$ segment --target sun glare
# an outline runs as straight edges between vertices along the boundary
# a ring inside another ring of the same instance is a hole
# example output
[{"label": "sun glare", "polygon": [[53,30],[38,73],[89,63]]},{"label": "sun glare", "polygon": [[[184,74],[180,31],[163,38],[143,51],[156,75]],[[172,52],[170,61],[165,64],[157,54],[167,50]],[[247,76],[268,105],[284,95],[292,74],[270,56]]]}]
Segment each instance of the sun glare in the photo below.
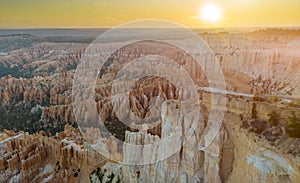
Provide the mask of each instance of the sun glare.
[{"label": "sun glare", "polygon": [[207,4],[205,4],[202,8],[200,12],[200,17],[201,19],[210,23],[215,23],[219,20],[221,19],[221,10],[219,6],[215,4],[209,3]]}]

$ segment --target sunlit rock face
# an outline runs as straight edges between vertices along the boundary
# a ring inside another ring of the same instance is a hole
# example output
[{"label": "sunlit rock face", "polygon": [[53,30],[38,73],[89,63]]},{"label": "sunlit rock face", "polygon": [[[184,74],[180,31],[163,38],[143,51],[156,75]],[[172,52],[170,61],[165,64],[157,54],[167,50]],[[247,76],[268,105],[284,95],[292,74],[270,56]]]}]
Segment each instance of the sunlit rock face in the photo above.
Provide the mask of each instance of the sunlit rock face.
[{"label": "sunlit rock face", "polygon": [[[162,109],[162,133],[160,137],[147,133],[147,131],[135,132],[127,132],[126,134],[124,148],[124,163],[126,167],[126,172],[123,178],[129,182],[171,182],[192,179],[200,170],[200,154],[197,153],[201,127],[198,128],[193,131],[191,136],[186,142],[184,134],[189,134],[185,133],[184,126],[188,125],[190,122],[182,116],[180,116],[179,109],[175,107],[177,104],[173,101],[168,101],[163,104]],[[199,123],[205,124],[204,123],[203,119],[199,119]],[[139,145],[138,147],[134,147],[131,145]]]},{"label": "sunlit rock face", "polygon": [[[190,138],[186,143],[182,144],[182,131],[183,124],[190,124],[192,119],[185,116],[184,118],[180,117],[179,105],[176,101],[172,100],[163,103],[161,111],[161,136],[149,133],[147,125],[144,125],[139,132],[131,132],[127,131],[125,135],[125,143],[123,147],[124,153],[122,164],[123,177],[125,182],[237,182],[241,180],[245,182],[297,182],[299,179],[299,170],[297,166],[299,155],[294,156],[292,153],[287,153],[286,148],[290,146],[295,148],[299,142],[295,139],[283,135],[277,134],[277,139],[280,139],[280,143],[275,145],[267,135],[269,130],[276,135],[278,127],[272,127],[268,128],[268,124],[261,124],[251,120],[247,123],[254,129],[261,129],[262,135],[256,134],[241,128],[242,121],[241,117],[240,108],[236,108],[236,103],[246,101],[234,95],[229,95],[230,101],[226,115],[222,127],[208,147],[204,149],[200,148],[208,137],[205,132],[207,125],[203,119],[199,119],[197,127]],[[251,101],[249,105],[244,106],[245,113],[243,118],[251,115],[252,105],[253,102],[257,102],[257,108],[261,107],[265,107],[266,111],[262,111],[257,114],[259,118],[264,119],[266,115],[273,110],[281,107],[276,105],[266,107],[265,102]],[[174,152],[171,156],[161,159],[170,148]],[[172,134],[176,134],[174,138],[165,144],[164,140]],[[183,145],[177,150],[172,148],[179,144]],[[207,106],[211,105],[208,101],[202,103]],[[283,112],[280,114],[283,118],[287,114]],[[269,123],[266,121],[261,121],[261,123]],[[145,146],[153,143],[151,147]],[[252,100],[250,96],[247,100]],[[288,146],[284,145],[286,143],[290,144]],[[134,148],[132,145],[138,145]]]},{"label": "sunlit rock face", "polygon": [[226,32],[215,34],[201,34],[202,38],[207,41],[208,45],[213,49],[222,65],[222,69],[225,75],[226,83],[228,89],[249,93],[252,92],[256,92],[262,94],[267,94],[292,95],[299,96],[299,86],[296,84],[299,77],[299,51],[300,46],[299,39],[300,34],[298,30],[277,30],[268,29],[263,31],[256,31],[249,33],[243,33],[234,35]]},{"label": "sunlit rock face", "polygon": [[1,134],[1,152],[0,165],[1,163],[0,178],[1,182],[61,182],[87,182],[89,179],[88,175],[93,168],[102,165],[105,161],[102,156],[94,151],[84,147],[81,135],[77,128],[76,130],[70,126],[66,126],[64,132],[60,133],[53,137],[49,137],[38,134],[29,135],[28,133],[20,132],[18,133],[7,131]]},{"label": "sunlit rock face", "polygon": [[[240,116],[230,111],[225,117],[224,126],[217,135],[212,143],[205,150],[198,150],[202,139],[206,139],[204,131],[206,124],[200,117],[198,124],[203,124],[197,127],[189,140],[177,151],[171,148],[182,144],[181,136],[183,124],[189,124],[190,118],[178,118],[178,104],[174,100],[163,103],[161,112],[162,124],[161,136],[149,134],[145,124],[140,132],[125,132],[125,142],[129,144],[123,146],[124,156],[119,155],[119,163],[112,162],[102,156],[99,152],[109,151],[116,156],[110,159],[116,159],[119,149],[114,144],[114,137],[101,140],[97,146],[85,145],[78,130],[67,126],[64,132],[53,137],[45,137],[40,134],[30,135],[23,133],[15,133],[7,131],[1,136],[2,143],[1,168],[1,181],[29,182],[33,180],[57,181],[62,179],[69,182],[80,182],[84,181],[101,182],[111,181],[116,182],[198,182],[234,182],[238,181],[249,182],[299,182],[298,156],[286,153],[286,147],[275,146],[240,127],[241,121]],[[153,144],[158,143],[174,133],[177,135],[167,144],[155,145],[151,149],[146,147],[135,149],[129,145]],[[158,160],[165,155],[166,148],[170,148],[174,153],[161,161],[145,165],[141,164],[154,160]],[[290,143],[290,147],[296,145],[291,143],[291,139],[283,139],[281,143]],[[103,151],[98,151],[97,147],[102,148]],[[91,130],[93,134],[98,133]]]},{"label": "sunlit rock face", "polygon": [[284,154],[277,149],[268,145],[267,146],[265,141],[255,141],[250,139],[257,139],[251,134],[246,134],[242,131],[236,134],[237,136],[235,139],[235,145],[234,158],[240,161],[233,161],[233,167],[231,175],[227,178],[228,182],[234,182],[238,181],[249,182],[299,182],[299,173],[297,169],[297,165],[295,165],[299,163],[299,159],[291,156],[292,155]]}]

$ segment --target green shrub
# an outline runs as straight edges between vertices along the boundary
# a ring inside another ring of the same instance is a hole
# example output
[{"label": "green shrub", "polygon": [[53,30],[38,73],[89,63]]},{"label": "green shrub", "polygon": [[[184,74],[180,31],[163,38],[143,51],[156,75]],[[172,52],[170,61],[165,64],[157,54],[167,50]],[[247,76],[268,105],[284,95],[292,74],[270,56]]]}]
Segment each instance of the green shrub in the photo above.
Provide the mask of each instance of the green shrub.
[{"label": "green shrub", "polygon": [[275,96],[273,100],[275,101],[273,102],[278,102],[282,100],[276,96]]},{"label": "green shrub", "polygon": [[31,68],[26,69],[21,66],[18,66],[8,67],[1,64],[0,65],[0,77],[2,77],[10,75],[16,78],[32,78],[34,74],[34,70]]},{"label": "green shrub", "polygon": [[300,104],[294,103],[292,102],[287,105],[291,106],[289,107],[300,108]]},{"label": "green shrub", "polygon": [[39,109],[35,114],[31,113],[31,110],[32,106],[30,105],[26,106],[25,104],[20,106],[15,106],[10,109],[7,110],[1,107],[0,108],[0,122],[1,120],[0,127],[0,131],[3,131],[3,129],[18,131],[22,130],[31,133],[33,133],[40,130],[41,126],[40,121],[42,113],[41,109]]},{"label": "green shrub", "polygon": [[280,119],[279,115],[275,112],[277,111],[272,111],[268,116],[270,117],[268,121],[270,121],[268,122],[274,126],[277,126]]},{"label": "green shrub", "polygon": [[259,102],[264,102],[266,100],[262,97],[258,96],[253,96],[253,100]]},{"label": "green shrub", "polygon": [[252,119],[256,119],[257,117],[256,103],[253,103],[252,106],[251,117]]},{"label": "green shrub", "polygon": [[297,117],[295,111],[292,111],[291,116],[287,119],[289,119],[289,124],[287,126],[287,132],[290,137],[295,138],[300,138],[300,118]]}]

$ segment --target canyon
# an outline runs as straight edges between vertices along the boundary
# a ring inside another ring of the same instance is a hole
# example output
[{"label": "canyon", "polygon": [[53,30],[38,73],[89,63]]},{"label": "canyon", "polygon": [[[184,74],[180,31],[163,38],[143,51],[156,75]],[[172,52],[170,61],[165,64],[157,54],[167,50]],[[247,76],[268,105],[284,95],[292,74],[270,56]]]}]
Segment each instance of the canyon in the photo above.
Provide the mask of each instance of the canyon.
[{"label": "canyon", "polygon": [[[231,182],[300,182],[300,139],[299,133],[300,105],[299,66],[300,30],[265,29],[246,33],[221,32],[217,33],[199,32],[198,35],[209,45],[223,72],[226,86],[223,90],[211,86],[205,73],[207,69],[200,67],[190,56],[176,48],[164,43],[158,44],[152,41],[142,41],[125,47],[112,54],[98,73],[93,92],[72,96],[72,88],[77,87],[76,69],[88,46],[84,43],[52,43],[35,39],[28,45],[7,51],[0,56],[1,69],[8,72],[0,78],[0,130],[0,182],[7,182]],[[120,70],[133,60],[140,61],[135,65],[131,64],[131,73],[150,73],[152,69],[171,76],[167,79],[157,76],[146,76],[136,81],[132,80],[124,83],[122,79],[133,76]],[[182,75],[171,74],[177,64],[183,68],[193,81],[193,87],[186,86],[178,87],[177,83],[189,83]],[[153,65],[143,68],[143,59],[147,54],[164,56],[176,62],[173,66],[165,60],[163,65],[160,57],[150,57]],[[73,104],[74,97],[82,97],[94,94],[93,106],[86,103]],[[220,126],[212,119],[220,113],[225,115]],[[18,35],[6,39],[30,39],[30,36]],[[221,99],[226,98],[226,106],[222,105]],[[204,64],[211,58],[203,56]],[[216,127],[216,133],[209,133]],[[85,110],[92,108],[96,110]]]}]

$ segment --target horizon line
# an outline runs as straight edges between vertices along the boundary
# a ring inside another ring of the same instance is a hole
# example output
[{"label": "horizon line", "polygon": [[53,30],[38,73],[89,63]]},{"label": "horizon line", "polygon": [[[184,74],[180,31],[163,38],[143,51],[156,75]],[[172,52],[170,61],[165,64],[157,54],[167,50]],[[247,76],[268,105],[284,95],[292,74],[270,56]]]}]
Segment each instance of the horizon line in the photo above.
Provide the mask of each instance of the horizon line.
[{"label": "horizon line", "polygon": [[[265,25],[267,26],[259,25],[254,25],[252,26],[234,26],[216,27],[215,26],[209,27],[188,27],[186,28],[193,29],[229,29],[248,28],[300,28],[300,25]],[[48,29],[60,29],[64,30],[71,29],[110,29],[117,28],[117,26],[115,27],[0,27],[0,30],[10,30],[25,29],[29,30],[34,29],[39,29],[43,30]],[[127,28],[121,28],[124,29],[151,29],[151,27],[129,27]],[[161,29],[172,29],[172,27],[161,27]],[[155,28],[157,27],[152,27]]]}]

